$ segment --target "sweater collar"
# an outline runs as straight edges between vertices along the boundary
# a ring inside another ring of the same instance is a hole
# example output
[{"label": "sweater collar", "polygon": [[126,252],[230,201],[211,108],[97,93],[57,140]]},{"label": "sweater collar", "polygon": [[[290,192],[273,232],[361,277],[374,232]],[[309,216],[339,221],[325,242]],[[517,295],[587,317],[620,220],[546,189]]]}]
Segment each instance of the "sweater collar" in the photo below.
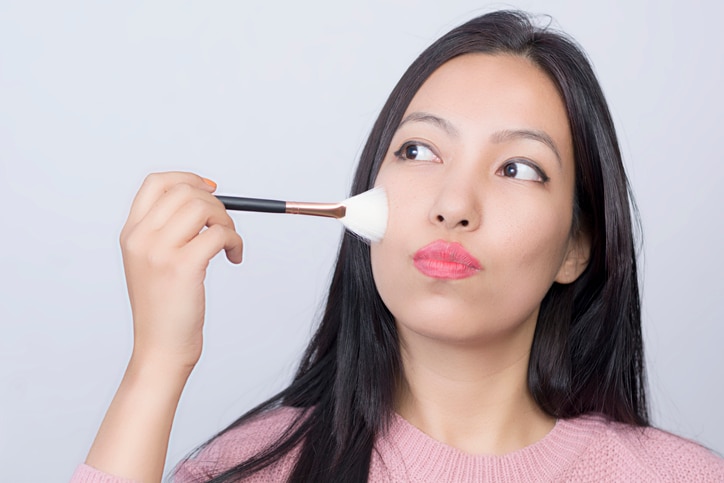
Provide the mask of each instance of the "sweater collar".
[{"label": "sweater collar", "polygon": [[432,438],[394,412],[388,431],[381,436],[377,444],[380,456],[385,455],[383,464],[389,468],[403,468],[407,481],[457,482],[462,481],[527,481],[552,480],[571,464],[591,443],[604,428],[603,418],[595,416],[583,416],[566,420],[558,420],[555,426],[544,438],[522,449],[503,455],[477,455],[467,453]]}]

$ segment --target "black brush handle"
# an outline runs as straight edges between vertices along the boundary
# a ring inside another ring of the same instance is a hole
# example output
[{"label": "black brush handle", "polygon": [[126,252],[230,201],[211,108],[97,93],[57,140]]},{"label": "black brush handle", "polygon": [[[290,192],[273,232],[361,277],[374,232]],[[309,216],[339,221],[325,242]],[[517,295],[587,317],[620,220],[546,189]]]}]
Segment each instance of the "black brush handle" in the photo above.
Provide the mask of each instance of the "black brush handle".
[{"label": "black brush handle", "polygon": [[221,196],[217,195],[216,197],[222,202],[227,210],[244,211],[275,213],[286,213],[286,201],[263,199],[249,198],[229,196]]}]

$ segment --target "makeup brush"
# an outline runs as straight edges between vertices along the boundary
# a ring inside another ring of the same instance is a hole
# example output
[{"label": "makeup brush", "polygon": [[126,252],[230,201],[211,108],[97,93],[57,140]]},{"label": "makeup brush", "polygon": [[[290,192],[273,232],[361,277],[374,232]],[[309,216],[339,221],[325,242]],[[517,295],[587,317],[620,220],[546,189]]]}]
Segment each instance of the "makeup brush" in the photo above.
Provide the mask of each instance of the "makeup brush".
[{"label": "makeup brush", "polygon": [[386,193],[383,189],[378,187],[349,198],[339,203],[328,203],[296,202],[218,195],[216,196],[224,205],[227,210],[274,213],[287,213],[336,218],[350,231],[363,238],[375,242],[380,241],[385,234],[388,215],[388,206]]}]

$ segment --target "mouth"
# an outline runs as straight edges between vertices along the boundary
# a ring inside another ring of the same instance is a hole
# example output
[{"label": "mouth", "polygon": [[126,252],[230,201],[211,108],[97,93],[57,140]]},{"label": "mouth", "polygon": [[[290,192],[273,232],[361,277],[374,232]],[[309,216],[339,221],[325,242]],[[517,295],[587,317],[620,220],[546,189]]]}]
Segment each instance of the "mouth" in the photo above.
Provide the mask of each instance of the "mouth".
[{"label": "mouth", "polygon": [[463,246],[458,243],[441,240],[437,240],[427,245],[416,252],[413,257],[414,266],[423,274],[432,278],[446,280],[454,280],[467,278],[473,276],[482,269],[480,262],[467,251]]}]

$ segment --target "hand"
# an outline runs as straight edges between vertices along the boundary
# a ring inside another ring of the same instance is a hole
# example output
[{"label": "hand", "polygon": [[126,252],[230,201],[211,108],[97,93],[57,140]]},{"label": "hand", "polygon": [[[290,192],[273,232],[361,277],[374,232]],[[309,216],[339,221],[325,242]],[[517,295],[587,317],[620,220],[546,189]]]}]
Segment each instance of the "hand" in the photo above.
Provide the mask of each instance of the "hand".
[{"label": "hand", "polygon": [[231,263],[242,263],[242,240],[235,230],[234,224],[221,203],[212,194],[215,189],[213,183],[191,173],[170,172],[149,175],[137,194],[120,238],[126,277],[134,324],[134,347],[132,359],[138,363],[159,363],[189,370],[195,365],[201,354],[205,304],[204,280],[210,259],[223,249]]},{"label": "hand", "polygon": [[176,409],[188,376],[200,356],[205,308],[204,278],[209,261],[223,248],[230,262],[240,263],[242,259],[242,242],[222,204],[211,194],[216,188],[195,174],[174,172],[147,176],[134,201],[128,219],[121,233],[121,246],[134,323],[134,349],[125,374],[89,452],[86,463],[105,472],[137,481],[161,481],[171,427]]}]

